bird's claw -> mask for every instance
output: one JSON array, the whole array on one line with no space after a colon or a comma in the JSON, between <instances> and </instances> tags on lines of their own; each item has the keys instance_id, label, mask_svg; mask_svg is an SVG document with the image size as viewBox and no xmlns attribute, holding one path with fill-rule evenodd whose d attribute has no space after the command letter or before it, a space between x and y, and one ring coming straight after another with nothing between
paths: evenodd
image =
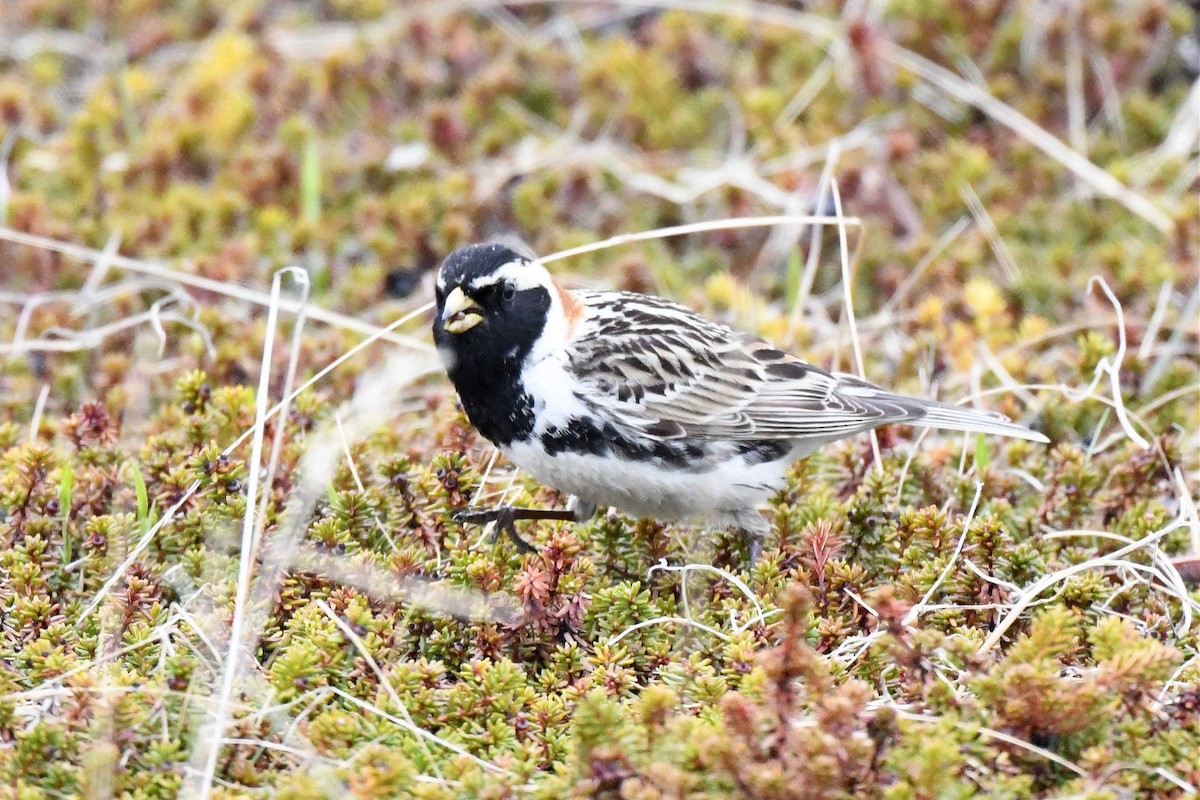
<instances>
[{"instance_id":1,"label":"bird's claw","mask_svg":"<svg viewBox=\"0 0 1200 800\"><path fill-rule=\"evenodd\" d=\"M452 520L458 525L484 524L495 521L500 523L501 515L499 512L507 510L511 513L511 507L501 507L503 508L480 510L462 510L455 512L452 516Z\"/></svg>"},{"instance_id":2,"label":"bird's claw","mask_svg":"<svg viewBox=\"0 0 1200 800\"><path fill-rule=\"evenodd\" d=\"M475 510L466 510L457 512L451 517L456 524L463 525L496 523L490 537L490 544L495 544L501 531L505 532L520 553L528 553L537 552L537 548L530 544L517 532L515 524L516 518L516 509L511 506L501 506L493 509Z\"/></svg>"}]
</instances>

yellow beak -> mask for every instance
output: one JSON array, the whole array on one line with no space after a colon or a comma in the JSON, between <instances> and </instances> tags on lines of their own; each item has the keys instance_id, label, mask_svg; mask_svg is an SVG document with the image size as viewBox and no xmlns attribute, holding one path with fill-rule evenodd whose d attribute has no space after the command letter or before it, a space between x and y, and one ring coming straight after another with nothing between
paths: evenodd
<instances>
[{"instance_id":1,"label":"yellow beak","mask_svg":"<svg viewBox=\"0 0 1200 800\"><path fill-rule=\"evenodd\" d=\"M474 327L481 322L483 318L481 314L474 310L482 308L477 302L465 294L460 287L455 287L446 298L441 316L444 330L454 334L460 334Z\"/></svg>"}]
</instances>

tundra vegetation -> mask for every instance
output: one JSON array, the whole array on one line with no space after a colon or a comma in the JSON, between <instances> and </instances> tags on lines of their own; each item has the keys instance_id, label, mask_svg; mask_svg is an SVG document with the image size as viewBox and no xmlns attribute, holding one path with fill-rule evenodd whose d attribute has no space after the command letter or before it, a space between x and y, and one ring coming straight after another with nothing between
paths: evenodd
<instances>
[{"instance_id":1,"label":"tundra vegetation","mask_svg":"<svg viewBox=\"0 0 1200 800\"><path fill-rule=\"evenodd\" d=\"M1192 796L1200 785L1200 459L1197 455L1200 60L1195 4L1165 0L865 2L443 3L9 0L0 18L0 798L731 798L1107 798ZM511 469L468 425L432 355L427 333L430 272L453 247L510 233L545 255L585 249L551 264L565 284L650 290L761 335L816 362L912 393L981 404L1036 426L1053 445L893 428L833 445L797 465L767 511L776 532L752 574L734 535L604 513L588 524L531 526L535 555L451 522L455 510L499 502L550 506L563 498ZM633 241L587 249L620 234L656 232Z\"/></svg>"}]
</instances>

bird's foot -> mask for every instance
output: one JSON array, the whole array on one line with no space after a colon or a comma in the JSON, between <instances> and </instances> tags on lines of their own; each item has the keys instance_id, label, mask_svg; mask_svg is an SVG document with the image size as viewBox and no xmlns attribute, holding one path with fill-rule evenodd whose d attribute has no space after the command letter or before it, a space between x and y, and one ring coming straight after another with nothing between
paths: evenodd
<instances>
[{"instance_id":1,"label":"bird's foot","mask_svg":"<svg viewBox=\"0 0 1200 800\"><path fill-rule=\"evenodd\" d=\"M752 573L762 553L763 546L767 536L771 531L770 526L760 514L755 512L751 515L746 515L736 529L748 548L748 572Z\"/></svg>"},{"instance_id":2,"label":"bird's foot","mask_svg":"<svg viewBox=\"0 0 1200 800\"><path fill-rule=\"evenodd\" d=\"M536 552L536 548L528 542L517 532L515 524L517 508L509 506L502 506L491 509L472 511L462 511L455 514L452 519L460 525L485 525L489 523L496 523L489 540L491 544L495 544L501 531L507 535L519 551L523 553Z\"/></svg>"},{"instance_id":3,"label":"bird's foot","mask_svg":"<svg viewBox=\"0 0 1200 800\"><path fill-rule=\"evenodd\" d=\"M748 536L746 540L748 548L748 572L752 573L761 555L764 540L760 537Z\"/></svg>"},{"instance_id":4,"label":"bird's foot","mask_svg":"<svg viewBox=\"0 0 1200 800\"><path fill-rule=\"evenodd\" d=\"M519 551L523 553L537 552L537 548L524 539L517 531L515 523L520 520L545 520L576 521L576 514L570 510L548 509L532 509L509 506L500 506L490 509L460 511L453 515L453 520L460 525L496 523L491 536L491 543L495 544L501 530L507 535Z\"/></svg>"}]
</instances>

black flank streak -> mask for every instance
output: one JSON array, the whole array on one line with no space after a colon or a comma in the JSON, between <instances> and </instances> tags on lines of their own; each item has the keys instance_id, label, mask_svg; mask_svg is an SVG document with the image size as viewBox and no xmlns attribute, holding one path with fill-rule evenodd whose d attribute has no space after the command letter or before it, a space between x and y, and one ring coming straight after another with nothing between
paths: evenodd
<instances>
[{"instance_id":1,"label":"black flank streak","mask_svg":"<svg viewBox=\"0 0 1200 800\"><path fill-rule=\"evenodd\" d=\"M790 451L790 443L786 441L749 441L739 443L735 452L745 457L748 464L753 465L782 459Z\"/></svg>"},{"instance_id":2,"label":"black flank streak","mask_svg":"<svg viewBox=\"0 0 1200 800\"><path fill-rule=\"evenodd\" d=\"M575 418L564 427L550 426L540 436L541 444L551 456L563 453L584 454L602 457L615 456L632 461L651 462L681 469L694 469L706 461L705 447L699 441L658 441L629 435L619 430L611 423L598 423L594 420Z\"/></svg>"},{"instance_id":3,"label":"black flank streak","mask_svg":"<svg viewBox=\"0 0 1200 800\"><path fill-rule=\"evenodd\" d=\"M714 467L705 443L698 439L652 440L623 432L611 423L575 418L564 427L550 426L540 436L541 444L551 456L562 453L583 454L601 457L617 457L634 462L651 462L670 467L691 471L709 471ZM732 443L735 454L743 456L749 465L753 465L783 459L791 449L788 441L745 441ZM670 436L683 434L684 429L676 423L664 421L648 431L652 435Z\"/></svg>"},{"instance_id":4,"label":"black flank streak","mask_svg":"<svg viewBox=\"0 0 1200 800\"><path fill-rule=\"evenodd\" d=\"M603 456L609 453L610 443L604 432L592 420L571 419L565 427L549 426L541 435L541 441L548 454L573 453ZM605 428L612 428L610 424Z\"/></svg>"}]
</instances>

